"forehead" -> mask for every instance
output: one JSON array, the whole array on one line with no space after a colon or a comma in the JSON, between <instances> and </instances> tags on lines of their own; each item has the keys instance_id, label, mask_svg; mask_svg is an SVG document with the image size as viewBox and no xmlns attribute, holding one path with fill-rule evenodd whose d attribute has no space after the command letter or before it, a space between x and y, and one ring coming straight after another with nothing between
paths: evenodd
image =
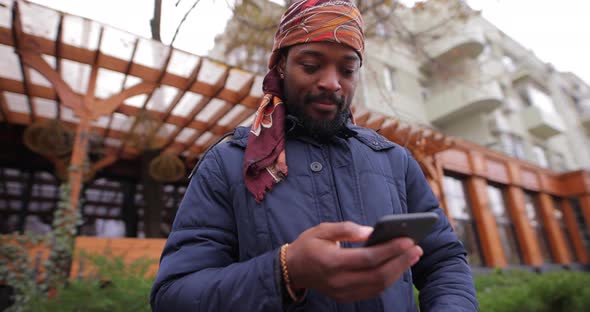
<instances>
[{"instance_id":1,"label":"forehead","mask_svg":"<svg viewBox=\"0 0 590 312\"><path fill-rule=\"evenodd\" d=\"M308 43L300 44L293 46L289 49L289 55L295 57L312 56L319 57L323 57L331 59L343 60L356 61L360 62L360 58L356 51L347 45L337 43L329 42L314 42L312 43Z\"/></svg>"}]
</instances>

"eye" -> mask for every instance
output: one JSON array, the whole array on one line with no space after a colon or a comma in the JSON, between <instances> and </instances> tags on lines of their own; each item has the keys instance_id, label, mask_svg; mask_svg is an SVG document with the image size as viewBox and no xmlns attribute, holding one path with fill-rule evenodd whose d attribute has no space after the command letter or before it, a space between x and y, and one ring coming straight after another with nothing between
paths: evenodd
<instances>
[{"instance_id":1,"label":"eye","mask_svg":"<svg viewBox=\"0 0 590 312\"><path fill-rule=\"evenodd\" d=\"M346 76L350 76L356 72L356 69L354 68L344 68L343 70L342 68L342 73Z\"/></svg>"},{"instance_id":2,"label":"eye","mask_svg":"<svg viewBox=\"0 0 590 312\"><path fill-rule=\"evenodd\" d=\"M313 74L315 72L319 69L319 65L313 64L302 64L304 71L309 74Z\"/></svg>"}]
</instances>

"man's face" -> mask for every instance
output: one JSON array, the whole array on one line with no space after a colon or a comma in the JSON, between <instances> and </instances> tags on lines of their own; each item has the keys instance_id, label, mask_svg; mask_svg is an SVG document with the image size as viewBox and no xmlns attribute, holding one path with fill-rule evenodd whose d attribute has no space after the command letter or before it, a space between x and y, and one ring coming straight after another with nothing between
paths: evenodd
<instances>
[{"instance_id":1,"label":"man's face","mask_svg":"<svg viewBox=\"0 0 590 312\"><path fill-rule=\"evenodd\" d=\"M279 71L284 74L284 82L283 86L287 111L299 118L307 130L312 134L321 138L334 135L345 123L358 81L360 63L360 58L354 50L347 46L335 43L319 42L296 45L290 48L286 56L282 57L279 63Z\"/></svg>"}]
</instances>

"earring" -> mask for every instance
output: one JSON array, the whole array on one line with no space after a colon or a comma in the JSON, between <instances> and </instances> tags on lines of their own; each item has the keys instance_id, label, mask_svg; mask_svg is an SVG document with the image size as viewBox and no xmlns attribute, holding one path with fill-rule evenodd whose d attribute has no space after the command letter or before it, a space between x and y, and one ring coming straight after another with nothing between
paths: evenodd
<instances>
[{"instance_id":1,"label":"earring","mask_svg":"<svg viewBox=\"0 0 590 312\"><path fill-rule=\"evenodd\" d=\"M283 79L284 79L284 74L282 73L280 73L280 78Z\"/></svg>"}]
</instances>

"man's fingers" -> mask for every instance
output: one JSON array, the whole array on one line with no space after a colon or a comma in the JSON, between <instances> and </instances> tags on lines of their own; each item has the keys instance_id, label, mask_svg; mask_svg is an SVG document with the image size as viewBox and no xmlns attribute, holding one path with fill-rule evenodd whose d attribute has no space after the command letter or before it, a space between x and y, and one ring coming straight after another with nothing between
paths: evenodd
<instances>
[{"instance_id":1,"label":"man's fingers","mask_svg":"<svg viewBox=\"0 0 590 312\"><path fill-rule=\"evenodd\" d=\"M397 270L402 269L401 273L402 272L406 271L419 261L420 257L423 255L423 251L420 246L415 246L402 255L386 263L377 270L381 273L377 273L386 275L385 285L390 285L397 280L399 276L388 275L388 272L391 272L393 270Z\"/></svg>"},{"instance_id":2,"label":"man's fingers","mask_svg":"<svg viewBox=\"0 0 590 312\"><path fill-rule=\"evenodd\" d=\"M317 238L334 241L343 241L358 242L367 240L373 229L372 227L364 226L356 224L352 222L341 222L337 223L322 223L315 228L314 235Z\"/></svg>"},{"instance_id":3,"label":"man's fingers","mask_svg":"<svg viewBox=\"0 0 590 312\"><path fill-rule=\"evenodd\" d=\"M349 291L357 291L359 294L364 292L371 293L379 292L388 287L401 277L404 272L411 268L419 259L423 252L419 246L413 246L405 252L375 268L359 271L346 271L336 275L331 278L328 283L333 292L338 293L346 293Z\"/></svg>"},{"instance_id":4,"label":"man's fingers","mask_svg":"<svg viewBox=\"0 0 590 312\"><path fill-rule=\"evenodd\" d=\"M337 270L367 270L378 267L389 260L400 256L410 249L415 246L414 242L408 238L399 238L388 242L370 247L358 248L347 248L339 250L339 254L336 263L338 266Z\"/></svg>"}]
</instances>

